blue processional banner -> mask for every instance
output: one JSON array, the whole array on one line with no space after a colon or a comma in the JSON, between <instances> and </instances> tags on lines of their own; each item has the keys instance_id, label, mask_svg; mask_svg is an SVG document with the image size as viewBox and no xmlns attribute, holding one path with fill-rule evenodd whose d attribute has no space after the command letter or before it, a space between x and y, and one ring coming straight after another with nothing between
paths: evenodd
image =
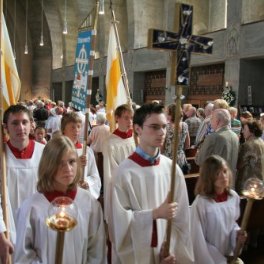
<instances>
[{"instance_id":1,"label":"blue processional banner","mask_svg":"<svg viewBox=\"0 0 264 264\"><path fill-rule=\"evenodd\" d=\"M78 36L76 50L76 56L74 70L74 80L72 92L72 99L71 97L72 105L73 107L79 110L84 111L86 107L86 100L88 88L87 86L87 82L89 67L89 61L91 46L92 30L88 30L90 31L83 31L78 33Z\"/></svg>"}]
</instances>

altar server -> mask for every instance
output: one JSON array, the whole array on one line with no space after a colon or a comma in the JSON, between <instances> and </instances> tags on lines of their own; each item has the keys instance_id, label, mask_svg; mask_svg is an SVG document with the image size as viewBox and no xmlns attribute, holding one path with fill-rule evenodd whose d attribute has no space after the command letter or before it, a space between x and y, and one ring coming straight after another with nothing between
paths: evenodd
<instances>
[{"instance_id":1,"label":"altar server","mask_svg":"<svg viewBox=\"0 0 264 264\"><path fill-rule=\"evenodd\" d=\"M202 165L200 172L200 176L198 180L195 192L196 192L197 196L191 207L191 236L193 241L193 245L196 264L226 264L231 258L237 243L239 241L243 244L246 238L246 233L241 231L240 228L236 222L240 215L240 206L239 208L240 199L237 193L230 188L232 180L232 173L224 159L217 155L212 155L207 158ZM236 262L240 264L244 262Z\"/></svg>"},{"instance_id":2,"label":"altar server","mask_svg":"<svg viewBox=\"0 0 264 264\"><path fill-rule=\"evenodd\" d=\"M7 232L9 232L13 245L15 242L15 228L14 219L17 210L23 201L31 195L36 192L37 170L44 146L44 145L29 139L31 124L30 120L31 116L31 112L25 107L21 105L11 105L5 112L3 118L4 128L8 131L9 139L5 145L6 161L7 193L8 219L9 219ZM6 239L3 232L6 231L6 223L3 222L2 217L2 212L0 212L0 255L4 264L7 256L7 252L12 252L12 246Z\"/></svg>"},{"instance_id":3,"label":"altar server","mask_svg":"<svg viewBox=\"0 0 264 264\"><path fill-rule=\"evenodd\" d=\"M144 105L136 111L133 119L134 129L139 138L139 144L134 153L121 163L117 170L116 175L113 180L112 207L113 226L111 227L113 231L113 244L117 253L118 263L135 264L176 263L193 263L193 254L190 232L189 205L185 182L183 174L179 167L176 165L177 176L174 194L173 202L169 203L167 199L168 193L170 189L172 160L160 154L160 148L163 144L165 138L167 121L161 105L153 103ZM166 219L172 219L172 229L170 255L165 257L161 251L166 232Z\"/></svg>"},{"instance_id":4,"label":"altar server","mask_svg":"<svg viewBox=\"0 0 264 264\"><path fill-rule=\"evenodd\" d=\"M81 160L81 164L84 168L84 182L81 182L82 187L89 190L96 200L100 195L101 185L101 181L97 167L93 150L89 147L87 147L86 156L82 154L83 150L82 151L83 146L79 139L81 131L82 125L82 120L76 112L69 112L71 113L66 113L63 117L61 121L61 130L64 135L71 139L75 146L77 150L78 155Z\"/></svg>"},{"instance_id":5,"label":"altar server","mask_svg":"<svg viewBox=\"0 0 264 264\"><path fill-rule=\"evenodd\" d=\"M100 205L92 196L90 193L77 186L81 176L78 164L78 156L74 145L68 137L62 136L57 136L50 141L45 147L39 167L38 174L37 192L23 203L18 213L17 230L17 240L15 252L15 263L55 263L55 256L57 232L51 229L46 225L46 221L50 204L56 197L63 196L71 197L78 209L77 220L77 225L70 231L65 233L63 260L64 264L82 263L97 264L106 263L106 251L104 227L102 212Z\"/></svg>"}]
</instances>

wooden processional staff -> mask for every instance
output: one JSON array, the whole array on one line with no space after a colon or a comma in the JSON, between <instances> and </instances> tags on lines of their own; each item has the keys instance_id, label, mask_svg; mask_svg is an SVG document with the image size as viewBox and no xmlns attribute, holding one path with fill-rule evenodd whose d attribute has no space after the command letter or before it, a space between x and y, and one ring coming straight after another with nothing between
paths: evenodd
<instances>
[{"instance_id":1,"label":"wooden processional staff","mask_svg":"<svg viewBox=\"0 0 264 264\"><path fill-rule=\"evenodd\" d=\"M179 140L179 125L181 118L181 110L182 88L189 84L189 68L190 56L192 52L197 53L209 54L212 53L213 40L210 38L192 35L193 7L189 5L176 3L175 26L175 32L171 32L162 30L152 29L149 30L148 47L156 49L172 51L172 55L171 70L172 74L171 82L175 88L176 99L175 118L174 138L173 149L173 156L171 172L171 185L168 200L169 204L173 201L177 175L176 174L177 152ZM165 247L164 257L169 255L171 235L172 220L168 220L167 225Z\"/></svg>"},{"instance_id":2,"label":"wooden processional staff","mask_svg":"<svg viewBox=\"0 0 264 264\"><path fill-rule=\"evenodd\" d=\"M3 20L3 2L4 1L0 0L0 117L1 121L0 130L0 164L1 180L0 185L1 183L1 202L3 213L3 219L6 226L6 230L5 234L7 239L10 240L10 231L8 215L7 196L7 190L6 161L6 157L4 143L4 136L2 122L4 112L3 101L3 97L2 72L2 62L1 64L3 54L2 51L2 39L3 31L2 33L3 24L2 26ZM12 264L11 254L8 259L8 264Z\"/></svg>"},{"instance_id":3,"label":"wooden processional staff","mask_svg":"<svg viewBox=\"0 0 264 264\"><path fill-rule=\"evenodd\" d=\"M121 74L123 83L125 88L127 99L127 103L131 108L132 110L132 101L130 95L128 81L127 75L124 63L120 41L117 27L117 23L119 23L116 19L114 11L112 7L112 1L110 1L110 7L112 15L114 30L116 38L117 43L117 47L118 51L120 64L121 68Z\"/></svg>"}]
</instances>

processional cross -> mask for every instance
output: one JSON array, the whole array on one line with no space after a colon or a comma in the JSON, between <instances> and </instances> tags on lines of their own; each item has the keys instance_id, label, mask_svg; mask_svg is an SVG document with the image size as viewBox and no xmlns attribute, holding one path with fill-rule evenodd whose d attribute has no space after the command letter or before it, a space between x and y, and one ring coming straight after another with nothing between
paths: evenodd
<instances>
[{"instance_id":1,"label":"processional cross","mask_svg":"<svg viewBox=\"0 0 264 264\"><path fill-rule=\"evenodd\" d=\"M175 22L175 32L155 29L149 29L148 42L148 47L154 49L167 50L173 52L172 61L172 77L171 81L176 90L176 100L175 123L174 134L173 157L171 172L171 186L169 196L169 202L173 201L176 177L176 170L177 152L179 137L178 133L181 116L180 109L182 93L182 87L189 84L189 74L190 56L192 52L195 53L212 54L213 39L207 37L192 35L193 11L193 7L190 5L176 3ZM164 255L165 257L169 255L171 228L172 222L168 219L167 226L167 232Z\"/></svg>"}]
</instances>

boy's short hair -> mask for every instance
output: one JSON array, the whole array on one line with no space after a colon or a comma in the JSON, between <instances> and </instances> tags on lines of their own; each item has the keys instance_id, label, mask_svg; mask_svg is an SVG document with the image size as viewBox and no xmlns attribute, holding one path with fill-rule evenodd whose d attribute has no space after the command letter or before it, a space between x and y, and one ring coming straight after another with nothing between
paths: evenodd
<instances>
[{"instance_id":1,"label":"boy's short hair","mask_svg":"<svg viewBox=\"0 0 264 264\"><path fill-rule=\"evenodd\" d=\"M62 133L64 132L65 128L68 123L82 123L82 120L79 115L75 112L70 112L68 113L67 113L62 117L61 122L61 129Z\"/></svg>"},{"instance_id":2,"label":"boy's short hair","mask_svg":"<svg viewBox=\"0 0 264 264\"><path fill-rule=\"evenodd\" d=\"M26 107L20 104L15 104L17 105L12 105L7 108L4 113L3 119L3 123L6 124L7 124L10 114L25 113L28 115L30 121L31 117L32 119L32 114L30 110Z\"/></svg>"},{"instance_id":3,"label":"boy's short hair","mask_svg":"<svg viewBox=\"0 0 264 264\"><path fill-rule=\"evenodd\" d=\"M124 112L129 112L133 114L133 111L131 107L127 104L123 104L123 105L118 106L115 111L114 114L115 117L121 117Z\"/></svg>"},{"instance_id":4,"label":"boy's short hair","mask_svg":"<svg viewBox=\"0 0 264 264\"><path fill-rule=\"evenodd\" d=\"M156 103L148 103L143 105L138 109L136 110L133 118L133 122L134 126L136 124L142 127L147 117L152 114L159 114L164 113L164 106Z\"/></svg>"}]
</instances>

